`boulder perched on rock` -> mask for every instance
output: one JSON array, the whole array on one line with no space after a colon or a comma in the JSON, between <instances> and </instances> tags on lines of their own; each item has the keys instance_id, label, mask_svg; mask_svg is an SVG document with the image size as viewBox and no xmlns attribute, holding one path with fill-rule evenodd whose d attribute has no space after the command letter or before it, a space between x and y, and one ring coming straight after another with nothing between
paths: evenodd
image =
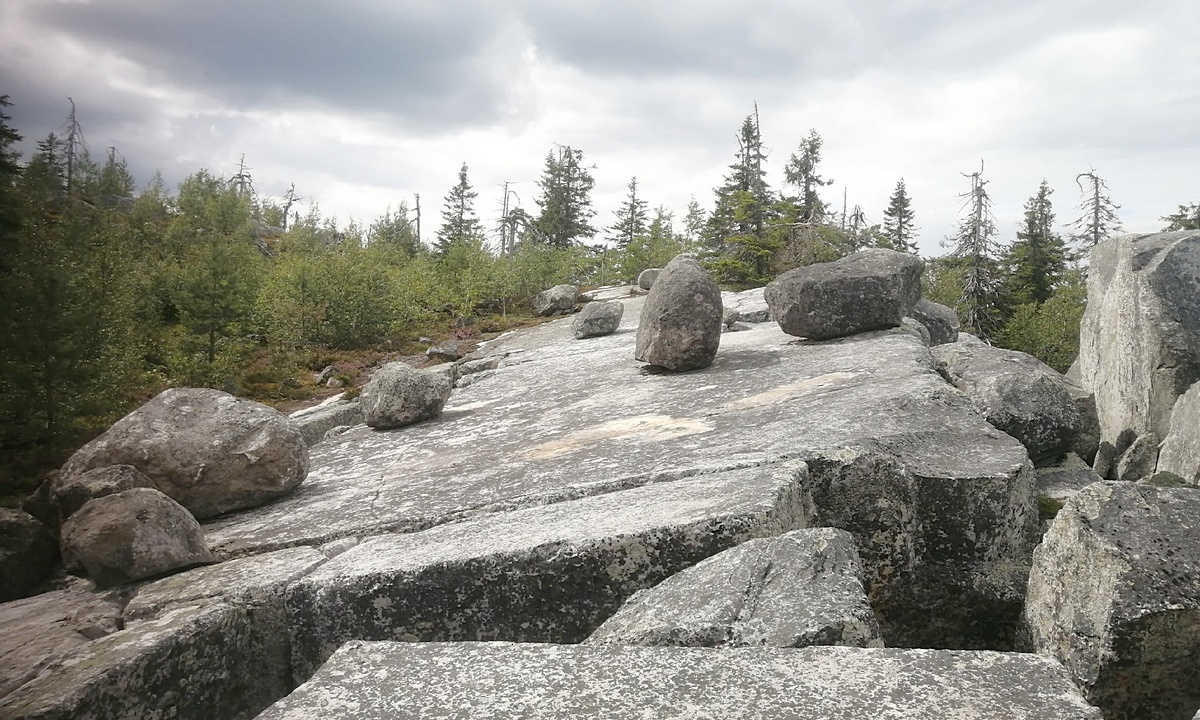
<instances>
[{"instance_id":1,"label":"boulder perched on rock","mask_svg":"<svg viewBox=\"0 0 1200 720\"><path fill-rule=\"evenodd\" d=\"M385 364L374 373L359 397L365 424L376 429L395 428L438 416L452 391L452 385L445 376L414 368L406 363L397 361Z\"/></svg>"},{"instance_id":2,"label":"boulder perched on rock","mask_svg":"<svg viewBox=\"0 0 1200 720\"><path fill-rule=\"evenodd\" d=\"M33 590L53 569L58 559L57 544L47 528L33 516L23 511L0 507L0 603L28 596Z\"/></svg>"},{"instance_id":3,"label":"boulder perched on rock","mask_svg":"<svg viewBox=\"0 0 1200 720\"><path fill-rule=\"evenodd\" d=\"M641 271L638 276L636 283L638 287L644 290L650 290L661 272L661 268L651 268Z\"/></svg>"},{"instance_id":4,"label":"boulder perched on rock","mask_svg":"<svg viewBox=\"0 0 1200 720\"><path fill-rule=\"evenodd\" d=\"M1047 365L1025 353L970 342L938 345L931 350L939 370L955 387L964 391L992 425L1022 442L1034 463L1050 462L1072 449L1082 423L1076 404L1068 390L1068 381Z\"/></svg>"},{"instance_id":5,"label":"boulder perched on rock","mask_svg":"<svg viewBox=\"0 0 1200 720\"><path fill-rule=\"evenodd\" d=\"M540 292L533 298L532 302L535 312L541 316L548 316L570 312L575 306L578 294L578 289L575 285L561 284Z\"/></svg>"},{"instance_id":6,"label":"boulder perched on rock","mask_svg":"<svg viewBox=\"0 0 1200 720\"><path fill-rule=\"evenodd\" d=\"M874 330L899 326L905 316L910 315L920 296L920 278L924 268L924 262L916 255L878 248L860 251L834 262L817 264L796 268L780 275L766 287L765 297L772 314L785 333L814 340L824 340Z\"/></svg>"},{"instance_id":7,"label":"boulder perched on rock","mask_svg":"<svg viewBox=\"0 0 1200 720\"><path fill-rule=\"evenodd\" d=\"M1152 432L1162 439L1169 433L1172 409L1178 397L1200 378L1200 231L1185 231L1144 235L1125 235L1099 243L1092 249L1088 277L1088 303L1080 325L1079 384L1095 393L1102 441L1126 449L1132 442L1118 442L1123 433L1132 432L1134 437Z\"/></svg>"},{"instance_id":8,"label":"boulder perched on rock","mask_svg":"<svg viewBox=\"0 0 1200 720\"><path fill-rule=\"evenodd\" d=\"M154 482L154 486L202 519L230 511L255 507L287 494L302 482L308 473L308 451L302 434L283 414L268 406L211 389L168 389L122 419L74 454L62 468L63 482L73 482L67 478L101 466L130 465Z\"/></svg>"},{"instance_id":9,"label":"boulder perched on rock","mask_svg":"<svg viewBox=\"0 0 1200 720\"><path fill-rule=\"evenodd\" d=\"M920 298L908 315L924 326L929 332L931 345L938 345L956 342L958 338L960 324L956 312L947 306Z\"/></svg>"},{"instance_id":10,"label":"boulder perched on rock","mask_svg":"<svg viewBox=\"0 0 1200 720\"><path fill-rule=\"evenodd\" d=\"M136 488L91 500L63 524L61 541L64 561L82 566L97 585L107 587L127 583L202 564L216 562L217 558L209 551L199 524L185 508L159 491L151 488Z\"/></svg>"},{"instance_id":11,"label":"boulder perched on rock","mask_svg":"<svg viewBox=\"0 0 1200 720\"><path fill-rule=\"evenodd\" d=\"M802 647L814 645L882 646L878 625L862 585L862 568L852 535L842 530L823 528L793 531L779 537L752 540L710 558L665 580L654 588L636 593L585 642L592 644L700 646L753 646Z\"/></svg>"},{"instance_id":12,"label":"boulder perched on rock","mask_svg":"<svg viewBox=\"0 0 1200 720\"><path fill-rule=\"evenodd\" d=\"M1185 718L1200 706L1200 585L1200 490L1188 488L1161 488L1134 483L1100 482L1085 488L1066 503L1035 552L1026 601L1025 632L1032 649L1062 661L1090 701L1105 710L1106 717L1163 720Z\"/></svg>"},{"instance_id":13,"label":"boulder perched on rock","mask_svg":"<svg viewBox=\"0 0 1200 720\"><path fill-rule=\"evenodd\" d=\"M1200 383L1196 383L1176 401L1172 414L1170 430L1163 442L1158 457L1157 469L1178 475L1189 485L1200 486Z\"/></svg>"},{"instance_id":14,"label":"boulder perched on rock","mask_svg":"<svg viewBox=\"0 0 1200 720\"><path fill-rule=\"evenodd\" d=\"M624 303L615 300L606 302L592 302L585 305L572 321L572 334L578 339L608 335L616 331L620 323L624 310Z\"/></svg>"},{"instance_id":15,"label":"boulder perched on rock","mask_svg":"<svg viewBox=\"0 0 1200 720\"><path fill-rule=\"evenodd\" d=\"M61 519L64 520L72 515L90 500L140 487L155 487L152 481L132 465L112 465L95 468L79 474L67 475L59 475L52 485L52 492L59 509Z\"/></svg>"},{"instance_id":16,"label":"boulder perched on rock","mask_svg":"<svg viewBox=\"0 0 1200 720\"><path fill-rule=\"evenodd\" d=\"M709 366L716 356L721 338L723 309L720 290L708 272L694 259L681 255L672 260L659 274L645 302L637 331L635 359L674 371L694 370Z\"/></svg>"}]
</instances>

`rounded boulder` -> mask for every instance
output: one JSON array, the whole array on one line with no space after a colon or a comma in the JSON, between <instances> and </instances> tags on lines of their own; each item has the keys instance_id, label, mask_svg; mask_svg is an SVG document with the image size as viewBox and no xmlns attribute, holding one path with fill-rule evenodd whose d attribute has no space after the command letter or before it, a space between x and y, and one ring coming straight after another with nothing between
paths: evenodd
<instances>
[{"instance_id":1,"label":"rounded boulder","mask_svg":"<svg viewBox=\"0 0 1200 720\"><path fill-rule=\"evenodd\" d=\"M418 370L403 362L392 362L383 366L376 371L362 391L360 398L365 424L376 429L388 429L402 426L438 416L451 393L452 389L449 379L443 374Z\"/></svg>"},{"instance_id":2,"label":"rounded boulder","mask_svg":"<svg viewBox=\"0 0 1200 720\"><path fill-rule=\"evenodd\" d=\"M706 270L695 259L679 255L662 269L648 295L642 313L637 333L635 359L673 371L687 371L706 367L712 363L718 351L723 323L723 307L719 288Z\"/></svg>"}]
</instances>

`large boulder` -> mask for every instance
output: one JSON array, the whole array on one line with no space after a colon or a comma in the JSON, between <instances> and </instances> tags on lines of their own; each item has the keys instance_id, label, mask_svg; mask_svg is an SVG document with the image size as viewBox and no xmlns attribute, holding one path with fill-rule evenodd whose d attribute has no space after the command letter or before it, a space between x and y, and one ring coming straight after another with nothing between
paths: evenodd
<instances>
[{"instance_id":1,"label":"large boulder","mask_svg":"<svg viewBox=\"0 0 1200 720\"><path fill-rule=\"evenodd\" d=\"M1065 504L1035 552L1024 612L1026 638L1032 649L1062 661L1090 701L1104 709L1106 717L1172 720L1189 717L1200 705L1200 539L1200 489L1164 488L1125 482L1102 482L1087 486Z\"/></svg>"},{"instance_id":2,"label":"large boulder","mask_svg":"<svg viewBox=\"0 0 1200 720\"><path fill-rule=\"evenodd\" d=\"M624 310L624 304L616 300L605 302L592 302L585 305L572 321L572 334L578 339L608 335L616 331L620 323Z\"/></svg>"},{"instance_id":3,"label":"large boulder","mask_svg":"<svg viewBox=\"0 0 1200 720\"><path fill-rule=\"evenodd\" d=\"M94 468L129 464L153 481L155 487L188 509L195 517L202 519L235 510L256 507L292 492L305 478L308 471L308 450L301 432L280 412L265 405L210 389L179 388L166 390L118 422L74 454L62 468L63 482Z\"/></svg>"},{"instance_id":4,"label":"large boulder","mask_svg":"<svg viewBox=\"0 0 1200 720\"><path fill-rule=\"evenodd\" d=\"M921 298L914 306L908 315L925 327L929 333L931 346L957 342L960 324L957 314L952 308Z\"/></svg>"},{"instance_id":5,"label":"large boulder","mask_svg":"<svg viewBox=\"0 0 1200 720\"><path fill-rule=\"evenodd\" d=\"M680 648L475 642L455 643L351 642L342 647L316 676L259 716L259 720L310 720L317 717L356 720L401 717L458 718L524 718L528 720L643 718L695 718L731 720L944 720L955 718L982 720L1101 720L1100 711L1088 706L1055 661L1030 654L852 647L765 648Z\"/></svg>"},{"instance_id":6,"label":"large boulder","mask_svg":"<svg viewBox=\"0 0 1200 720\"><path fill-rule=\"evenodd\" d=\"M636 593L618 611L596 630L586 642L594 644L700 646L755 646L798 647L826 645L882 646L878 624L864 592L862 568L852 535L829 527L794 531L775 538L754 539L714 556L665 580L654 588Z\"/></svg>"},{"instance_id":7,"label":"large boulder","mask_svg":"<svg viewBox=\"0 0 1200 720\"><path fill-rule=\"evenodd\" d=\"M669 262L656 279L643 307L636 338L635 359L674 371L694 370L709 366L716 356L721 339L723 309L720 290L708 272L694 259L681 255Z\"/></svg>"},{"instance_id":8,"label":"large boulder","mask_svg":"<svg viewBox=\"0 0 1200 720\"><path fill-rule=\"evenodd\" d=\"M1168 434L1172 409L1178 397L1200 378L1200 231L1185 231L1147 235L1125 235L1100 243L1092 250L1088 276L1088 302L1080 327L1079 370L1083 387L1095 393L1102 441L1123 449L1132 443L1121 435L1141 436L1151 432L1162 438Z\"/></svg>"},{"instance_id":9,"label":"large boulder","mask_svg":"<svg viewBox=\"0 0 1200 720\"><path fill-rule=\"evenodd\" d=\"M217 558L209 551L199 524L185 508L157 490L150 488L135 488L90 501L65 521L61 531L62 552L66 563L82 566L97 585L106 587L123 584L202 564L216 562Z\"/></svg>"},{"instance_id":10,"label":"large boulder","mask_svg":"<svg viewBox=\"0 0 1200 720\"><path fill-rule=\"evenodd\" d=\"M1157 470L1170 472L1180 477L1189 485L1200 486L1200 383L1196 383L1177 400L1172 413L1170 430L1163 442L1158 457Z\"/></svg>"},{"instance_id":11,"label":"large boulder","mask_svg":"<svg viewBox=\"0 0 1200 720\"><path fill-rule=\"evenodd\" d=\"M109 495L140 487L153 488L155 483L131 465L112 465L92 469L82 473L57 476L53 481L52 490L62 520L67 519L92 499Z\"/></svg>"},{"instance_id":12,"label":"large boulder","mask_svg":"<svg viewBox=\"0 0 1200 720\"><path fill-rule=\"evenodd\" d=\"M1051 462L1071 450L1082 425L1077 406L1068 389L1069 383L1064 377L1037 359L1022 352L992 347L982 343L962 342L935 346L931 351L940 371L952 385L964 391L992 425L1022 442L1034 463Z\"/></svg>"},{"instance_id":13,"label":"large boulder","mask_svg":"<svg viewBox=\"0 0 1200 720\"><path fill-rule=\"evenodd\" d=\"M547 316L568 313L575 307L578 295L578 287L567 284L561 284L540 292L533 298L532 302L535 312L541 316Z\"/></svg>"},{"instance_id":14,"label":"large boulder","mask_svg":"<svg viewBox=\"0 0 1200 720\"><path fill-rule=\"evenodd\" d=\"M53 569L58 559L57 543L47 528L33 516L23 511L0 507L0 603L28 596L34 589Z\"/></svg>"},{"instance_id":15,"label":"large boulder","mask_svg":"<svg viewBox=\"0 0 1200 720\"><path fill-rule=\"evenodd\" d=\"M414 368L406 363L397 361L386 364L377 370L363 389L359 399L365 424L375 429L386 429L398 427L438 416L452 391L452 386L446 377Z\"/></svg>"},{"instance_id":16,"label":"large boulder","mask_svg":"<svg viewBox=\"0 0 1200 720\"><path fill-rule=\"evenodd\" d=\"M867 331L899 326L905 316L910 315L920 296L920 279L925 265L919 256L877 248L860 251L834 262L820 263L793 269L781 275L766 286L765 297L773 316L785 333L814 340L822 340L851 335Z\"/></svg>"}]
</instances>

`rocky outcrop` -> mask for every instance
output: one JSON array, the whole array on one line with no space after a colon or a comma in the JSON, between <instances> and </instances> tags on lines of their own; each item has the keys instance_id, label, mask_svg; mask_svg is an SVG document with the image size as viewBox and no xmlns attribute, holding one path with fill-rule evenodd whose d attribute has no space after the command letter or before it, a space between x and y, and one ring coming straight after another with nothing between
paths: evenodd
<instances>
[{"instance_id":1,"label":"rocky outcrop","mask_svg":"<svg viewBox=\"0 0 1200 720\"><path fill-rule=\"evenodd\" d=\"M363 389L359 399L366 425L379 430L399 427L439 416L452 391L451 383L443 377L414 368L406 363L397 361L385 364L376 371Z\"/></svg>"},{"instance_id":2,"label":"rocky outcrop","mask_svg":"<svg viewBox=\"0 0 1200 720\"><path fill-rule=\"evenodd\" d=\"M92 469L83 473L71 475L59 475L52 484L52 492L62 520L68 518L92 499L98 498L136 488L153 488L155 483L131 465L111 465Z\"/></svg>"},{"instance_id":3,"label":"rocky outcrop","mask_svg":"<svg viewBox=\"0 0 1200 720\"><path fill-rule=\"evenodd\" d=\"M1196 383L1176 401L1172 413L1170 430L1163 442L1158 456L1157 469L1178 475L1189 485L1200 486L1200 383Z\"/></svg>"},{"instance_id":4,"label":"rocky outcrop","mask_svg":"<svg viewBox=\"0 0 1200 720\"><path fill-rule=\"evenodd\" d=\"M1061 661L1092 703L1104 708L1107 717L1163 720L1189 717L1200 705L1200 575L1200 490L1156 487L1132 483L1102 482L1086 487L1065 504L1034 555L1025 612L1025 629L1032 649Z\"/></svg>"},{"instance_id":5,"label":"rocky outcrop","mask_svg":"<svg viewBox=\"0 0 1200 720\"><path fill-rule=\"evenodd\" d=\"M612 334L619 326L624 310L624 305L619 301L610 301L606 302L593 302L586 304L580 312L572 319L572 331L575 338L580 339L602 336Z\"/></svg>"},{"instance_id":6,"label":"rocky outcrop","mask_svg":"<svg viewBox=\"0 0 1200 720\"><path fill-rule=\"evenodd\" d=\"M536 314L543 316L549 316L567 313L574 309L578 295L578 287L566 284L561 284L543 291L534 296L532 303Z\"/></svg>"},{"instance_id":7,"label":"rocky outcrop","mask_svg":"<svg viewBox=\"0 0 1200 720\"><path fill-rule=\"evenodd\" d=\"M53 569L59 557L57 543L47 528L33 516L23 511L0 507L0 602L26 597Z\"/></svg>"},{"instance_id":8,"label":"rocky outcrop","mask_svg":"<svg viewBox=\"0 0 1200 720\"><path fill-rule=\"evenodd\" d=\"M1088 276L1088 305L1081 321L1079 367L1082 387L1095 393L1101 431L1101 441L1125 449L1133 442L1121 438L1129 432L1134 438L1151 432L1162 438L1169 433L1171 412L1177 398L1200 379L1200 250L1200 232L1186 231L1148 235L1126 235L1100 243L1092 250Z\"/></svg>"},{"instance_id":9,"label":"rocky outcrop","mask_svg":"<svg viewBox=\"0 0 1200 720\"><path fill-rule=\"evenodd\" d=\"M647 291L651 289L661 271L661 268L650 268L640 272L637 278L636 283L639 288Z\"/></svg>"},{"instance_id":10,"label":"rocky outcrop","mask_svg":"<svg viewBox=\"0 0 1200 720\"><path fill-rule=\"evenodd\" d=\"M710 558L663 581L652 589L637 592L585 642L592 644L717 647L722 646L804 647L814 645L882 646L878 625L863 588L861 563L852 536L844 531L825 528L793 531L776 538L752 540Z\"/></svg>"},{"instance_id":11,"label":"rocky outcrop","mask_svg":"<svg viewBox=\"0 0 1200 720\"><path fill-rule=\"evenodd\" d=\"M362 424L364 419L361 403L357 400L345 400L343 396L338 396L339 399L293 414L289 416L300 431L307 445L311 446L322 440L329 431L337 427Z\"/></svg>"},{"instance_id":12,"label":"rocky outcrop","mask_svg":"<svg viewBox=\"0 0 1200 720\"><path fill-rule=\"evenodd\" d=\"M556 719L687 717L735 720L814 720L863 718L925 720L966 717L975 720L1101 720L1100 712L1086 704L1056 662L1036 655L838 647L782 648L682 648L492 643L457 643L351 642L338 651L313 679L261 715L259 720L316 720L335 717L350 720L396 716L397 709L419 708L429 717L470 717Z\"/></svg>"},{"instance_id":13,"label":"rocky outcrop","mask_svg":"<svg viewBox=\"0 0 1200 720\"><path fill-rule=\"evenodd\" d=\"M1051 462L1071 450L1082 425L1077 406L1068 389L1069 383L1064 377L1037 359L1022 352L992 347L982 343L955 343L936 346L931 350L941 373L956 387L964 391L992 425L1014 437L1022 443L1035 463Z\"/></svg>"},{"instance_id":14,"label":"rocky outcrop","mask_svg":"<svg viewBox=\"0 0 1200 720\"><path fill-rule=\"evenodd\" d=\"M903 318L911 313L920 296L920 278L925 265L918 256L884 249L871 249L858 252L834 262L813 264L787 271L768 284L764 294L772 315L786 333L815 341L847 336L863 332L899 326Z\"/></svg>"},{"instance_id":15,"label":"rocky outcrop","mask_svg":"<svg viewBox=\"0 0 1200 720\"><path fill-rule=\"evenodd\" d=\"M157 490L150 488L135 488L92 500L71 516L62 526L61 540L64 562L69 566L81 566L98 586L110 587L206 563L216 562L216 558L208 549L198 522L185 508Z\"/></svg>"},{"instance_id":16,"label":"rocky outcrop","mask_svg":"<svg viewBox=\"0 0 1200 720\"><path fill-rule=\"evenodd\" d=\"M304 439L287 417L270 407L215 390L182 388L167 390L122 419L73 455L60 471L64 478L104 466L131 465L154 482L155 487L188 509L196 517L201 519L238 509L254 507L292 492L305 478L308 471L308 454Z\"/></svg>"},{"instance_id":17,"label":"rocky outcrop","mask_svg":"<svg viewBox=\"0 0 1200 720\"><path fill-rule=\"evenodd\" d=\"M931 346L957 342L960 324L956 313L952 308L921 298L913 307L908 315L926 328L929 333Z\"/></svg>"},{"instance_id":18,"label":"rocky outcrop","mask_svg":"<svg viewBox=\"0 0 1200 720\"><path fill-rule=\"evenodd\" d=\"M655 281L642 310L636 338L635 359L674 371L686 371L704 368L712 364L721 341L722 313L721 291L706 270L694 259L680 255L666 265Z\"/></svg>"},{"instance_id":19,"label":"rocky outcrop","mask_svg":"<svg viewBox=\"0 0 1200 720\"><path fill-rule=\"evenodd\" d=\"M401 639L426 642L458 640L510 640L524 642L580 642L637 590L652 586L696 562L751 538L776 535L805 525L807 508L800 485L806 469L801 465L776 468L756 468L702 476L448 524L422 532L377 537L346 551L288 589L296 679L305 680L344 642L355 639Z\"/></svg>"}]
</instances>

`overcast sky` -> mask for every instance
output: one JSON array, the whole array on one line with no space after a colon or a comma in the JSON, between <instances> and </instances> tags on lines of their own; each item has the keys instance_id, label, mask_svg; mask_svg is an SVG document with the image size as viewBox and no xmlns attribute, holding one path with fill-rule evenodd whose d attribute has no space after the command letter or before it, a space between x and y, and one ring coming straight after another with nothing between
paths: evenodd
<instances>
[{"instance_id":1,"label":"overcast sky","mask_svg":"<svg viewBox=\"0 0 1200 720\"><path fill-rule=\"evenodd\" d=\"M579 148L594 166L596 226L609 226L630 177L636 175L644 198L682 214L692 195L706 208L737 149L735 132L757 102L772 184L779 187L784 163L811 127L822 135L826 201L862 205L870 222L878 222L899 177L905 178L913 201L923 255L936 255L957 221L966 174L984 165L1003 240L1011 241L1025 202L1044 177L1052 185L1060 225L1077 216L1076 174L1092 168L1107 181L1127 231L1152 231L1181 203L1200 201L1200 0L869 0L741 1L567 0L296 0L286 3L241 0L5 0L0 3L0 94L8 94L27 156L35 141L62 126L71 96L95 156L115 145L143 184L157 168L171 186L202 167L230 177L244 153L259 193L279 198L291 184L326 214L366 222L420 192L427 241L440 220L441 201L465 161L478 194L477 209L489 226L499 211L502 183L510 180L531 213L546 152L556 143Z\"/></svg>"}]
</instances>

